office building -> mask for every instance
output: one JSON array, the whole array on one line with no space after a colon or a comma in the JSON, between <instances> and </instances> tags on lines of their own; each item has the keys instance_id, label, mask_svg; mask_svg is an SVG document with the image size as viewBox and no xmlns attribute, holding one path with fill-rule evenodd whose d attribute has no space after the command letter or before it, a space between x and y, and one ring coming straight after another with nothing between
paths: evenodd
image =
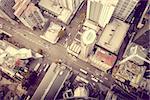
<instances>
[{"instance_id":1,"label":"office building","mask_svg":"<svg viewBox=\"0 0 150 100\"><path fill-rule=\"evenodd\" d=\"M114 77L118 80L120 80L122 82L129 81L129 84L134 87L137 88L138 88L138 87L140 84L143 78L143 76L145 72L146 66L139 66L129 61L125 62L127 63L120 64L118 70L117 68L115 75L114 73Z\"/></svg>"},{"instance_id":2,"label":"office building","mask_svg":"<svg viewBox=\"0 0 150 100\"><path fill-rule=\"evenodd\" d=\"M40 8L41 8L46 11L50 14L52 14L56 16L57 18L58 19L65 23L65 24L69 24L71 20L80 6L82 6L82 4L84 0L40 0L39 4Z\"/></svg>"},{"instance_id":3,"label":"office building","mask_svg":"<svg viewBox=\"0 0 150 100\"><path fill-rule=\"evenodd\" d=\"M16 1L16 3L13 8L15 11L14 13L17 18L26 26L32 29L35 27L35 28L39 28L41 29L45 23L45 20L39 9L40 8L37 8L33 3L32 4L30 0L24 0L22 1Z\"/></svg>"},{"instance_id":4,"label":"office building","mask_svg":"<svg viewBox=\"0 0 150 100\"><path fill-rule=\"evenodd\" d=\"M144 63L144 61L150 64L150 60L145 58L147 58L148 51L141 46L134 43L130 43L132 44L129 44L126 50L124 55L124 59L120 62L120 64L124 63L128 61L132 61L137 64L139 65L143 65Z\"/></svg>"},{"instance_id":5,"label":"office building","mask_svg":"<svg viewBox=\"0 0 150 100\"><path fill-rule=\"evenodd\" d=\"M64 8L68 9L72 11L76 9L83 1L84 0L50 0L52 1L56 4L57 4Z\"/></svg>"},{"instance_id":6,"label":"office building","mask_svg":"<svg viewBox=\"0 0 150 100\"><path fill-rule=\"evenodd\" d=\"M81 3L83 0L57 0L57 4L58 4L62 7L66 8L72 11L76 9ZM56 1L55 0L55 2L56 2Z\"/></svg>"},{"instance_id":7,"label":"office building","mask_svg":"<svg viewBox=\"0 0 150 100\"><path fill-rule=\"evenodd\" d=\"M96 40L96 32L93 30L88 30L84 32L81 37L81 53L80 54L82 58L87 58L88 56L92 51L94 47Z\"/></svg>"},{"instance_id":8,"label":"office building","mask_svg":"<svg viewBox=\"0 0 150 100\"><path fill-rule=\"evenodd\" d=\"M113 54L103 49L99 48L96 49L98 50L96 50L94 55L90 56L90 64L91 64L97 68L105 72L106 72L113 67L116 61L117 58L118 57Z\"/></svg>"},{"instance_id":9,"label":"office building","mask_svg":"<svg viewBox=\"0 0 150 100\"><path fill-rule=\"evenodd\" d=\"M59 25L52 22L51 22L48 28L44 34L40 36L42 38L53 44L57 43L58 39L59 39L61 34L65 34L64 33L65 26L64 28Z\"/></svg>"},{"instance_id":10,"label":"office building","mask_svg":"<svg viewBox=\"0 0 150 100\"><path fill-rule=\"evenodd\" d=\"M118 2L118 0L88 0L87 3L87 8L86 19L94 22L98 24L102 27L104 28L107 23L109 23L110 20L115 9Z\"/></svg>"},{"instance_id":11,"label":"office building","mask_svg":"<svg viewBox=\"0 0 150 100\"><path fill-rule=\"evenodd\" d=\"M97 44L102 47L106 49L111 52L115 53L119 53L118 52L120 48L122 43L123 43L124 37L125 37L127 32L129 28L129 24L125 23L124 22L117 19L115 19L110 23L109 23L101 34L101 35Z\"/></svg>"},{"instance_id":12,"label":"office building","mask_svg":"<svg viewBox=\"0 0 150 100\"><path fill-rule=\"evenodd\" d=\"M113 14L113 16L124 21L126 20L132 11L133 11L139 0L119 0L118 4L117 5Z\"/></svg>"},{"instance_id":13,"label":"office building","mask_svg":"<svg viewBox=\"0 0 150 100\"><path fill-rule=\"evenodd\" d=\"M15 11L11 8L14 6L15 2L14 0L0 0L0 17L5 19L6 20L10 21L11 23L15 22L14 19L15 19L15 15L13 14L14 12Z\"/></svg>"},{"instance_id":14,"label":"office building","mask_svg":"<svg viewBox=\"0 0 150 100\"><path fill-rule=\"evenodd\" d=\"M56 98L58 95L58 94L63 86L68 77L71 76L71 69L70 69L65 65L63 64L59 65L55 63L52 63L45 75L38 87L32 97L31 100L46 100L50 99L52 100L56 100Z\"/></svg>"}]
</instances>

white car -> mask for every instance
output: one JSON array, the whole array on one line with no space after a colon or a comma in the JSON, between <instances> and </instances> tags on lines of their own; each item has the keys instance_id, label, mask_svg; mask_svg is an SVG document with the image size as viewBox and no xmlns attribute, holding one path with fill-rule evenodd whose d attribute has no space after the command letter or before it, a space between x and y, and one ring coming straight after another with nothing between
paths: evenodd
<instances>
[{"instance_id":1,"label":"white car","mask_svg":"<svg viewBox=\"0 0 150 100\"><path fill-rule=\"evenodd\" d=\"M68 35L70 38L71 34L71 33L69 33Z\"/></svg>"}]
</instances>

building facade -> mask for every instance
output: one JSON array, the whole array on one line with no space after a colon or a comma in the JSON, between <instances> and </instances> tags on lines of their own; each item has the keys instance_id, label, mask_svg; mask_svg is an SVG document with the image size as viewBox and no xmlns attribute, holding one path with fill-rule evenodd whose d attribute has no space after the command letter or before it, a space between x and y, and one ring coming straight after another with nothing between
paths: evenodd
<instances>
[{"instance_id":1,"label":"building facade","mask_svg":"<svg viewBox=\"0 0 150 100\"><path fill-rule=\"evenodd\" d=\"M137 4L139 0L119 0L118 4L117 5L113 14L113 16L124 21L125 21L133 10Z\"/></svg>"},{"instance_id":2,"label":"building facade","mask_svg":"<svg viewBox=\"0 0 150 100\"><path fill-rule=\"evenodd\" d=\"M109 23L110 20L115 9L118 2L118 0L88 0L87 4L87 8L86 19L89 20L90 20L98 24L102 27L104 28L107 23Z\"/></svg>"}]
</instances>

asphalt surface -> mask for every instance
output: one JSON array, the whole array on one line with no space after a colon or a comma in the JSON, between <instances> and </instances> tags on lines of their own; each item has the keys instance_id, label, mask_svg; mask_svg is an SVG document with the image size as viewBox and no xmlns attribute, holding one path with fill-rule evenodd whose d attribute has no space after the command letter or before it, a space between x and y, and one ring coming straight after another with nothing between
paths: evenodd
<instances>
[{"instance_id":1,"label":"asphalt surface","mask_svg":"<svg viewBox=\"0 0 150 100\"><path fill-rule=\"evenodd\" d=\"M44 34L44 31L38 30L36 30L34 31L24 26L23 24L13 25L9 22L1 18L0 19L0 23L4 25L3 26L1 30L5 31L12 35L12 39L20 44L26 46L24 47L29 48L36 52L40 49L42 49L44 53L46 60L47 63L55 61L59 59L62 59L63 62L69 66L72 67L73 70L80 71L80 67L81 68L88 72L88 76L93 75L100 80L98 81L108 87L111 87L114 81L111 75L105 74L101 71L95 67L86 62L79 59L73 57L68 54L66 49L63 44L62 45L63 40L61 40L57 43L54 45L39 37L39 35ZM85 18L86 5L83 5L82 9L79 10L76 14L76 15L68 26L64 24L59 21L56 21L55 18L50 18L49 22L53 21L57 24L62 25L66 27L66 34L71 33L71 36L69 37L67 42L70 43L74 38L77 33L80 29Z\"/></svg>"},{"instance_id":2,"label":"asphalt surface","mask_svg":"<svg viewBox=\"0 0 150 100\"><path fill-rule=\"evenodd\" d=\"M108 74L103 74L102 76L102 71L101 71L88 63L76 58L74 58L68 54L66 49L61 42L65 42L62 40L60 40L59 43L57 43L54 45L39 37L39 35L43 34L45 32L43 31L38 30L32 31L34 30L29 29L22 24L14 25L1 18L0 19L0 25L1 23L3 27L0 29L7 32L12 35L12 39L16 41L20 44L26 46L24 47L29 48L36 52L40 49L41 49L45 52L44 53L46 60L46 62L51 62L55 61L59 59L62 59L63 62L69 66L72 67L73 70L80 71L80 67L81 68L88 72L89 75L93 75L98 78L100 83L104 84L105 86L110 88L113 83L114 83L114 79ZM58 21L55 23L57 23L66 27L66 33L71 33L71 35L68 40L67 42L70 43L74 38L76 34L81 27L85 17L84 16L85 10L83 9L82 11L82 9L78 12L77 12L76 16L72 21L69 26L65 25ZM53 18L52 18L48 21L57 21ZM129 37L128 37L124 40L127 41L129 40ZM119 58L123 57L122 56L120 53L121 56ZM85 8L85 4L84 7L82 8ZM126 47L125 45L124 48ZM87 77L89 78L88 75Z\"/></svg>"},{"instance_id":3,"label":"asphalt surface","mask_svg":"<svg viewBox=\"0 0 150 100\"><path fill-rule=\"evenodd\" d=\"M37 32L40 32L38 33L42 34L42 31L34 31L31 30L26 28L26 27L19 25L21 24L15 25L15 26L6 21L2 19L0 19L1 24L3 24L3 26L2 30L3 30L11 34L13 39L19 43L25 46L28 48L32 49L32 50L37 52L40 48L41 49L45 52L45 55L49 58L46 60L55 61L59 59L62 59L64 63L70 66L74 69L79 71L80 69L81 68L85 70L90 74L94 74L92 75L99 77L101 75L101 71L97 69L93 66L88 63L85 62L79 59L75 59L68 55L66 48L63 45L59 44L60 43L54 45L41 38L37 35ZM106 86L110 86L112 84L113 80L111 77L112 76L107 75L107 78L108 76L110 80L102 80L107 82L104 83L109 84Z\"/></svg>"}]
</instances>

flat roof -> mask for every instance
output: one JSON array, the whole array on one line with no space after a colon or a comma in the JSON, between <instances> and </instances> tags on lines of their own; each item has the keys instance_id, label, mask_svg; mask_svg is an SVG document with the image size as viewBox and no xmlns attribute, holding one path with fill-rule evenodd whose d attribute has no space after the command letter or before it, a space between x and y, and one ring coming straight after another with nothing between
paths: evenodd
<instances>
[{"instance_id":1,"label":"flat roof","mask_svg":"<svg viewBox=\"0 0 150 100\"><path fill-rule=\"evenodd\" d=\"M97 44L102 47L106 49L111 52L116 53L118 53L120 47L129 28L129 24L126 23L117 19L114 19L112 22L107 25L101 35Z\"/></svg>"},{"instance_id":2,"label":"flat roof","mask_svg":"<svg viewBox=\"0 0 150 100\"><path fill-rule=\"evenodd\" d=\"M94 30L90 29L86 31L82 34L82 39L83 43L88 45L93 43L95 41L96 37L96 32Z\"/></svg>"},{"instance_id":3,"label":"flat roof","mask_svg":"<svg viewBox=\"0 0 150 100\"><path fill-rule=\"evenodd\" d=\"M32 100L39 100L43 99L41 100L47 99L45 100L49 99L54 100L58 94L63 85L65 81L68 77L70 74L71 70L68 68L67 67L64 69L60 68L62 67L57 65L58 64L52 63L45 75L40 84L36 90L34 94L31 99ZM60 72L63 71L63 72L60 76ZM65 67L66 66L62 65L63 66Z\"/></svg>"}]
</instances>

